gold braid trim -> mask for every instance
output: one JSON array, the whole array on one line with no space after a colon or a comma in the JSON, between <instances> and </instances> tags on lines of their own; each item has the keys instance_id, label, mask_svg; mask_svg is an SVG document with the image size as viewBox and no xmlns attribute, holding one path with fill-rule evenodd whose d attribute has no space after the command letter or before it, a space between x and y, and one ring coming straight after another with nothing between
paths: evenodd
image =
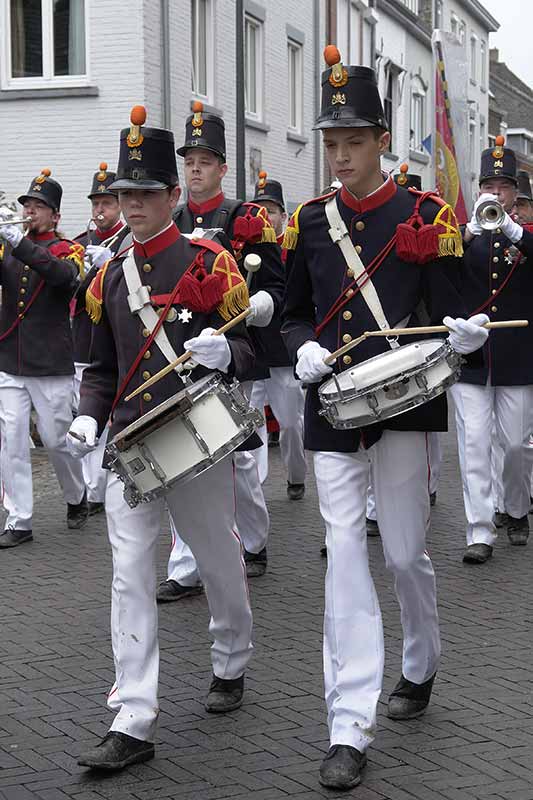
<instances>
[{"instance_id":1,"label":"gold braid trim","mask_svg":"<svg viewBox=\"0 0 533 800\"><path fill-rule=\"evenodd\" d=\"M1 262L4 258L5 250L5 246L4 244L0 244L0 260Z\"/></svg>"},{"instance_id":2,"label":"gold braid trim","mask_svg":"<svg viewBox=\"0 0 533 800\"><path fill-rule=\"evenodd\" d=\"M460 257L463 255L463 243L461 234L455 214L451 206L447 204L440 209L435 218L433 224L439 225L445 229L444 233L439 233L438 238L438 256L443 257L447 256Z\"/></svg>"},{"instance_id":3,"label":"gold braid trim","mask_svg":"<svg viewBox=\"0 0 533 800\"><path fill-rule=\"evenodd\" d=\"M103 285L105 274L110 263L108 260L98 272L90 284L86 292L85 301L86 310L91 320L94 324L98 324L101 320L103 303Z\"/></svg>"},{"instance_id":4,"label":"gold braid trim","mask_svg":"<svg viewBox=\"0 0 533 800\"><path fill-rule=\"evenodd\" d=\"M218 274L222 276L228 288L224 293L222 302L217 307L217 311L224 320L228 321L249 307L249 294L247 285L242 276L233 257L227 251L223 250L216 257L213 263L212 274Z\"/></svg>"},{"instance_id":5,"label":"gold braid trim","mask_svg":"<svg viewBox=\"0 0 533 800\"><path fill-rule=\"evenodd\" d=\"M259 243L277 243L277 238L273 227L268 217L268 213L262 205L256 215L262 220L263 224L262 235Z\"/></svg>"},{"instance_id":6,"label":"gold braid trim","mask_svg":"<svg viewBox=\"0 0 533 800\"><path fill-rule=\"evenodd\" d=\"M83 279L85 275L84 254L84 248L80 243L72 245L70 254L66 258L65 260L69 260L73 262L76 266L79 272L81 278Z\"/></svg>"},{"instance_id":7,"label":"gold braid trim","mask_svg":"<svg viewBox=\"0 0 533 800\"><path fill-rule=\"evenodd\" d=\"M304 204L300 204L292 216L288 226L285 231L284 238L282 244L282 249L287 250L295 250L297 245L299 233L299 213L303 205Z\"/></svg>"}]
</instances>

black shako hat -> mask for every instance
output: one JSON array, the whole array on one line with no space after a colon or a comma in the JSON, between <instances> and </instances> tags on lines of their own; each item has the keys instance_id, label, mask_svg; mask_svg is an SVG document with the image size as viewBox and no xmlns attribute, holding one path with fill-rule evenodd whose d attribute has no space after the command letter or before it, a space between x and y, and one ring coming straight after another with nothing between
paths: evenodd
<instances>
[{"instance_id":1,"label":"black shako hat","mask_svg":"<svg viewBox=\"0 0 533 800\"><path fill-rule=\"evenodd\" d=\"M116 173L108 170L108 166L106 162L101 162L99 166L99 171L94 174L91 189L87 199L92 199L95 197L109 195L117 198L117 191L110 191L109 187L116 179Z\"/></svg>"},{"instance_id":2,"label":"black shako hat","mask_svg":"<svg viewBox=\"0 0 533 800\"><path fill-rule=\"evenodd\" d=\"M285 207L282 186L280 182L268 178L266 171L259 171L258 180L255 186L255 192L253 202L260 204L264 201L269 201L275 203L285 212Z\"/></svg>"},{"instance_id":3,"label":"black shako hat","mask_svg":"<svg viewBox=\"0 0 533 800\"><path fill-rule=\"evenodd\" d=\"M324 57L329 68L322 73L322 93L320 114L313 129L324 129L336 127L375 127L388 128L377 84L375 70L361 66L346 66L342 65L340 51L333 45L328 45L324 51Z\"/></svg>"},{"instance_id":4,"label":"black shako hat","mask_svg":"<svg viewBox=\"0 0 533 800\"><path fill-rule=\"evenodd\" d=\"M192 107L193 113L186 121L185 141L184 145L177 149L177 154L183 157L189 149L196 148L202 148L207 149L213 152L225 162L226 157L225 125L222 118L214 114L203 111L203 104L199 101L195 101Z\"/></svg>"},{"instance_id":5,"label":"black shako hat","mask_svg":"<svg viewBox=\"0 0 533 800\"><path fill-rule=\"evenodd\" d=\"M18 197L18 202L23 205L26 200L30 198L40 200L56 212L60 212L60 207L62 196L62 188L60 184L50 177L51 171L48 167L42 170L40 175L33 179L27 193Z\"/></svg>"},{"instance_id":6,"label":"black shako hat","mask_svg":"<svg viewBox=\"0 0 533 800\"><path fill-rule=\"evenodd\" d=\"M517 199L525 199L533 202L533 200L531 189L531 185L529 173L524 170L519 170L517 173L518 186L518 190Z\"/></svg>"},{"instance_id":7,"label":"black shako hat","mask_svg":"<svg viewBox=\"0 0 533 800\"><path fill-rule=\"evenodd\" d=\"M142 106L134 106L131 111L130 118L131 126L121 130L119 158L116 180L107 187L114 192L127 189L137 189L158 190L179 185L179 180L175 152L175 145L173 132L163 129L143 127L146 120L146 109Z\"/></svg>"},{"instance_id":8,"label":"black shako hat","mask_svg":"<svg viewBox=\"0 0 533 800\"><path fill-rule=\"evenodd\" d=\"M506 178L518 185L516 170L516 158L513 150L504 146L505 139L501 135L496 137L494 147L489 148L484 150L481 155L481 162L479 183L492 178Z\"/></svg>"},{"instance_id":9,"label":"black shako hat","mask_svg":"<svg viewBox=\"0 0 533 800\"><path fill-rule=\"evenodd\" d=\"M399 174L395 174L393 178L396 184L406 189L413 188L420 191L422 190L422 185L421 176L419 175L408 172L408 165L404 163L400 165Z\"/></svg>"}]
</instances>

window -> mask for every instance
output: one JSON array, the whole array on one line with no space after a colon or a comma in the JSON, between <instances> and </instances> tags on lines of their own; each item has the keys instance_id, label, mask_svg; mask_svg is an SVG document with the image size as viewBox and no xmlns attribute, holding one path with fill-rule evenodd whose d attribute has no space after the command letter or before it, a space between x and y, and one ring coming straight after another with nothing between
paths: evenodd
<instances>
[{"instance_id":1,"label":"window","mask_svg":"<svg viewBox=\"0 0 533 800\"><path fill-rule=\"evenodd\" d=\"M425 133L425 104L426 90L422 81L419 76L414 76L412 83L411 98L410 124L411 136L410 147L415 150L423 151L422 143Z\"/></svg>"},{"instance_id":2,"label":"window","mask_svg":"<svg viewBox=\"0 0 533 800\"><path fill-rule=\"evenodd\" d=\"M450 29L452 34L458 38L459 38L459 20L457 16L456 16L453 12L451 16Z\"/></svg>"},{"instance_id":3,"label":"window","mask_svg":"<svg viewBox=\"0 0 533 800\"><path fill-rule=\"evenodd\" d=\"M401 0L406 7L415 14L418 15L419 11L419 0Z\"/></svg>"},{"instance_id":4,"label":"window","mask_svg":"<svg viewBox=\"0 0 533 800\"><path fill-rule=\"evenodd\" d=\"M298 133L302 133L303 125L303 48L301 44L288 38L288 76L289 98L289 113L288 128Z\"/></svg>"},{"instance_id":5,"label":"window","mask_svg":"<svg viewBox=\"0 0 533 800\"><path fill-rule=\"evenodd\" d=\"M435 0L434 11L434 28L442 28L444 25L444 17L443 0Z\"/></svg>"},{"instance_id":6,"label":"window","mask_svg":"<svg viewBox=\"0 0 533 800\"><path fill-rule=\"evenodd\" d=\"M476 130L476 121L471 118L469 125L469 130L470 134L469 141L469 149L470 147L469 158L471 167L474 171L477 160L477 153Z\"/></svg>"},{"instance_id":7,"label":"window","mask_svg":"<svg viewBox=\"0 0 533 800\"><path fill-rule=\"evenodd\" d=\"M470 77L471 81L475 83L477 80L477 37L474 35L472 35L470 41Z\"/></svg>"},{"instance_id":8,"label":"window","mask_svg":"<svg viewBox=\"0 0 533 800\"><path fill-rule=\"evenodd\" d=\"M486 127L485 120L482 116L480 119L480 150L483 151L488 145L486 139Z\"/></svg>"},{"instance_id":9,"label":"window","mask_svg":"<svg viewBox=\"0 0 533 800\"><path fill-rule=\"evenodd\" d=\"M389 151L393 151L394 112L395 104L395 73L393 68L389 67L386 76L384 99L384 114L387 121L390 134L390 142Z\"/></svg>"},{"instance_id":10,"label":"window","mask_svg":"<svg viewBox=\"0 0 533 800\"><path fill-rule=\"evenodd\" d=\"M338 0L337 5L337 45L340 51L344 63L348 64L357 65L361 63L361 13L357 5L350 0Z\"/></svg>"},{"instance_id":11,"label":"window","mask_svg":"<svg viewBox=\"0 0 533 800\"><path fill-rule=\"evenodd\" d=\"M7 46L2 48L5 52L6 59L3 72L7 79L7 86L28 88L58 84L66 85L87 83L86 42L87 33L85 0L6 0L7 18Z\"/></svg>"},{"instance_id":12,"label":"window","mask_svg":"<svg viewBox=\"0 0 533 800\"><path fill-rule=\"evenodd\" d=\"M458 36L460 44L464 45L465 44L466 34L466 24L462 19L459 24L459 29Z\"/></svg>"},{"instance_id":13,"label":"window","mask_svg":"<svg viewBox=\"0 0 533 800\"><path fill-rule=\"evenodd\" d=\"M482 88L487 88L487 50L485 41L481 40L480 43L480 83Z\"/></svg>"},{"instance_id":14,"label":"window","mask_svg":"<svg viewBox=\"0 0 533 800\"><path fill-rule=\"evenodd\" d=\"M211 0L191 0L191 86L193 95L207 101L213 102L214 68L213 53L214 49L213 32L212 4Z\"/></svg>"},{"instance_id":15,"label":"window","mask_svg":"<svg viewBox=\"0 0 533 800\"><path fill-rule=\"evenodd\" d=\"M256 119L261 119L262 115L262 62L263 40L263 26L260 21L249 15L245 15L245 39L244 44L245 54L245 109L247 114Z\"/></svg>"}]
</instances>

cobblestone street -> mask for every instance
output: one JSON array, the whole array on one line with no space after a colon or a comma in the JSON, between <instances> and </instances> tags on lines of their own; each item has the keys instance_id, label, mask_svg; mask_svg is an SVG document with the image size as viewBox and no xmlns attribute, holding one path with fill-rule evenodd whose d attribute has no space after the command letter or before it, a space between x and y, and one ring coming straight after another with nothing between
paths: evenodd
<instances>
[{"instance_id":1,"label":"cobblestone street","mask_svg":"<svg viewBox=\"0 0 533 800\"><path fill-rule=\"evenodd\" d=\"M82 532L67 532L63 502L42 450L34 451L36 511L33 543L0 553L0 800L97 800L103 798L210 800L232 798L314 800L344 796L367 800L533 800L533 723L532 570L533 548L512 548L501 534L492 560L482 566L463 565L464 519L453 436L446 436L442 477L429 544L438 577L443 656L430 707L423 718L405 723L388 721L380 705L379 731L361 787L343 794L321 788L316 774L327 745L321 659L321 638L325 560L319 556L323 537L313 482L301 503L287 500L278 450L271 450L271 471L266 487L272 521L268 573L250 584L255 623L255 652L247 678L243 709L221 718L206 714L202 706L211 675L206 597L196 597L160 608L161 673L160 678L161 710L155 760L109 777L96 776L76 765L77 754L105 733L112 718L104 702L114 677L109 633L110 555L103 516L93 517ZM386 669L383 702L400 675L399 614L378 539L370 539L369 547L384 617L386 637ZM161 539L159 558L162 578L170 541L166 533Z\"/></svg>"}]
</instances>

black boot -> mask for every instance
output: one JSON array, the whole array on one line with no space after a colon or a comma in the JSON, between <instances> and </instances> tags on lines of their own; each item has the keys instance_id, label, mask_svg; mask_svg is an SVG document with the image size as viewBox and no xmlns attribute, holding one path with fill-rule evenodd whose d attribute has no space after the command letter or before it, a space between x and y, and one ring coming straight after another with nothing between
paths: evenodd
<instances>
[{"instance_id":1,"label":"black boot","mask_svg":"<svg viewBox=\"0 0 533 800\"><path fill-rule=\"evenodd\" d=\"M387 714L388 718L399 720L411 719L421 716L429 703L435 677L435 673L432 677L422 684L416 684L406 679L403 675L391 694L389 700Z\"/></svg>"},{"instance_id":2,"label":"black boot","mask_svg":"<svg viewBox=\"0 0 533 800\"><path fill-rule=\"evenodd\" d=\"M365 767L367 762L366 755L355 748L347 745L333 745L329 750L320 767L319 776L319 780L322 786L339 789L348 789L357 786L361 780L361 772Z\"/></svg>"},{"instance_id":3,"label":"black boot","mask_svg":"<svg viewBox=\"0 0 533 800\"><path fill-rule=\"evenodd\" d=\"M33 541L32 530L18 530L7 528L0 536L0 548L13 548L25 542Z\"/></svg>"},{"instance_id":4,"label":"black boot","mask_svg":"<svg viewBox=\"0 0 533 800\"><path fill-rule=\"evenodd\" d=\"M213 675L213 677L205 704L205 709L211 713L225 713L236 709L241 706L243 701L244 681L244 675L238 678L226 680Z\"/></svg>"},{"instance_id":5,"label":"black boot","mask_svg":"<svg viewBox=\"0 0 533 800\"><path fill-rule=\"evenodd\" d=\"M516 546L525 546L527 543L529 535L529 527L528 516L526 515L520 518L515 518L509 515L508 514L507 525L507 533L511 545Z\"/></svg>"},{"instance_id":6,"label":"black boot","mask_svg":"<svg viewBox=\"0 0 533 800\"><path fill-rule=\"evenodd\" d=\"M467 546L463 556L463 562L468 563L485 563L488 559L492 557L493 551L493 547L485 543L476 543L471 545Z\"/></svg>"},{"instance_id":7,"label":"black boot","mask_svg":"<svg viewBox=\"0 0 533 800\"><path fill-rule=\"evenodd\" d=\"M293 483L288 482L287 487L287 494L290 500L299 500L303 498L305 493L305 484Z\"/></svg>"},{"instance_id":8,"label":"black boot","mask_svg":"<svg viewBox=\"0 0 533 800\"><path fill-rule=\"evenodd\" d=\"M88 501L88 516L93 516L104 511L105 507L103 502L92 502Z\"/></svg>"},{"instance_id":9,"label":"black boot","mask_svg":"<svg viewBox=\"0 0 533 800\"><path fill-rule=\"evenodd\" d=\"M172 579L168 579L168 580L161 582L158 587L156 597L158 603L167 603L177 601L184 598L201 594L203 591L203 587L201 584L194 586L185 586Z\"/></svg>"},{"instance_id":10,"label":"black boot","mask_svg":"<svg viewBox=\"0 0 533 800\"><path fill-rule=\"evenodd\" d=\"M78 765L98 769L112 771L120 770L129 765L146 761L154 757L155 752L153 743L137 739L121 732L110 731L97 746L92 748L78 758Z\"/></svg>"},{"instance_id":11,"label":"black boot","mask_svg":"<svg viewBox=\"0 0 533 800\"><path fill-rule=\"evenodd\" d=\"M246 573L248 578L257 577L261 576L266 572L267 564L267 554L266 547L257 553L252 553L248 551L244 550L244 559L246 567Z\"/></svg>"},{"instance_id":12,"label":"black boot","mask_svg":"<svg viewBox=\"0 0 533 800\"><path fill-rule=\"evenodd\" d=\"M86 525L88 517L88 506L86 496L86 494L84 494L79 504L67 504L67 528L74 530L81 529Z\"/></svg>"}]
</instances>

